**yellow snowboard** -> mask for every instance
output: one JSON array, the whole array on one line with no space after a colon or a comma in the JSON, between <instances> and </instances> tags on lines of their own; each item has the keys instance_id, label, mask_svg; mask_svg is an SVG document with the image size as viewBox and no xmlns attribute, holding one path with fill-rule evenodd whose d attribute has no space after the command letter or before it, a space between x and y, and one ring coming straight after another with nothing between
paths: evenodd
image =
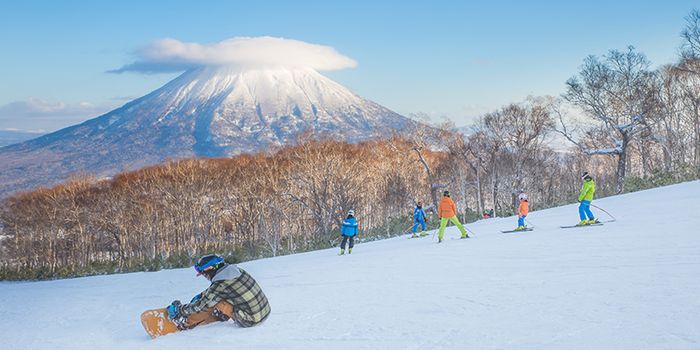
<instances>
[{"instance_id":1,"label":"yellow snowboard","mask_svg":"<svg viewBox=\"0 0 700 350\"><path fill-rule=\"evenodd\" d=\"M141 321L144 328L151 338L155 338L180 331L176 324L168 318L167 308L161 308L144 311L141 315ZM200 325L203 325L223 320L214 316L212 312L216 309L222 314L226 315L230 318L233 314L233 308L231 304L221 301L214 308L195 314L189 316L185 322L184 329L190 329Z\"/></svg>"},{"instance_id":2,"label":"yellow snowboard","mask_svg":"<svg viewBox=\"0 0 700 350\"><path fill-rule=\"evenodd\" d=\"M161 309L146 310L141 315L141 321L144 328L149 335L153 338L171 333L177 332L178 330L177 325L168 318L167 312L167 308L159 308Z\"/></svg>"}]
</instances>

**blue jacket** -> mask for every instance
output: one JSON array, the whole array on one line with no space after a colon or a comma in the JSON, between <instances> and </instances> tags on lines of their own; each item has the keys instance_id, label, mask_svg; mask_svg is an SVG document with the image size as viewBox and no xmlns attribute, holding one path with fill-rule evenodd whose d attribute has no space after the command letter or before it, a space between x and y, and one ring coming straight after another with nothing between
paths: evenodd
<instances>
[{"instance_id":1,"label":"blue jacket","mask_svg":"<svg viewBox=\"0 0 700 350\"><path fill-rule=\"evenodd\" d=\"M425 219L426 215L424 210L422 208L416 207L414 210L413 216L415 221L425 221Z\"/></svg>"},{"instance_id":2,"label":"blue jacket","mask_svg":"<svg viewBox=\"0 0 700 350\"><path fill-rule=\"evenodd\" d=\"M345 236L356 236L358 232L358 225L356 219L353 217L348 217L348 218L344 220L341 229L341 234Z\"/></svg>"}]
</instances>

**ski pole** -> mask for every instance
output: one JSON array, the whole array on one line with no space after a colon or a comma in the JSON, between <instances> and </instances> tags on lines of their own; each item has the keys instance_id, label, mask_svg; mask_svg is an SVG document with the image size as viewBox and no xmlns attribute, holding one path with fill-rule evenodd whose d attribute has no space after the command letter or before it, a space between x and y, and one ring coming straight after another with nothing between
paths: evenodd
<instances>
[{"instance_id":1,"label":"ski pole","mask_svg":"<svg viewBox=\"0 0 700 350\"><path fill-rule=\"evenodd\" d=\"M591 206L597 209L602 211L607 214L612 219L611 223L612 222L616 221L616 218L607 211L591 203L590 206Z\"/></svg>"},{"instance_id":2,"label":"ski pole","mask_svg":"<svg viewBox=\"0 0 700 350\"><path fill-rule=\"evenodd\" d=\"M471 234L472 237L475 236L475 233L471 230L468 228L467 229L466 222L463 226L468 233Z\"/></svg>"},{"instance_id":3,"label":"ski pole","mask_svg":"<svg viewBox=\"0 0 700 350\"><path fill-rule=\"evenodd\" d=\"M527 219L524 220L533 228L535 228L535 226L532 222Z\"/></svg>"},{"instance_id":4,"label":"ski pole","mask_svg":"<svg viewBox=\"0 0 700 350\"><path fill-rule=\"evenodd\" d=\"M432 231L434 232L433 233L431 237L431 242L435 240L434 239L436 233L439 229L439 222L438 220L438 225L436 229Z\"/></svg>"},{"instance_id":5,"label":"ski pole","mask_svg":"<svg viewBox=\"0 0 700 350\"><path fill-rule=\"evenodd\" d=\"M441 218L438 218L436 229L433 232L431 239L431 241L434 241L435 235L439 230L441 223Z\"/></svg>"}]
</instances>

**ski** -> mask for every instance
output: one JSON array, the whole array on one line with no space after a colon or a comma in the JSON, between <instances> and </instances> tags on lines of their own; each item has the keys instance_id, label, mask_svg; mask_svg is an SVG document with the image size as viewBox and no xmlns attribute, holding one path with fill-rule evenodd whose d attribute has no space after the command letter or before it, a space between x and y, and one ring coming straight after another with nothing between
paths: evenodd
<instances>
[{"instance_id":1,"label":"ski","mask_svg":"<svg viewBox=\"0 0 700 350\"><path fill-rule=\"evenodd\" d=\"M469 236L465 237L453 237L449 239L451 240L459 240L468 239L472 238L472 236Z\"/></svg>"},{"instance_id":2,"label":"ski","mask_svg":"<svg viewBox=\"0 0 700 350\"><path fill-rule=\"evenodd\" d=\"M501 231L501 233L512 233L519 232L532 231L535 229L531 228L525 228L527 229L515 230L511 230Z\"/></svg>"},{"instance_id":3,"label":"ski","mask_svg":"<svg viewBox=\"0 0 700 350\"><path fill-rule=\"evenodd\" d=\"M579 225L574 225L564 226L560 226L560 228L564 229L569 228L584 227L597 226L601 226L604 224L602 223L595 223L597 224Z\"/></svg>"}]
</instances>

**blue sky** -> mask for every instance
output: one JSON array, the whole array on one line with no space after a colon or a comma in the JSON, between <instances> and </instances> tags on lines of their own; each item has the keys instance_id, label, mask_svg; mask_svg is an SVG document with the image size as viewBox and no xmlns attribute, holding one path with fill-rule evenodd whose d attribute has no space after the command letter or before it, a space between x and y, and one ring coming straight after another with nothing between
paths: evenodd
<instances>
[{"instance_id":1,"label":"blue sky","mask_svg":"<svg viewBox=\"0 0 700 350\"><path fill-rule=\"evenodd\" d=\"M273 36L330 46L359 63L355 68L323 73L361 95L405 115L422 112L438 117L445 116L464 126L479 115L508 103L522 100L529 95L557 95L564 91L564 81L576 73L586 55L601 55L612 49L622 49L632 44L656 65L676 61L684 17L694 8L700 8L698 1L472 1L202 1L22 1L0 2L0 129L55 130L98 115L161 86L177 74L105 73L135 61L134 51L158 39L171 38L186 42L211 43L238 36Z\"/></svg>"}]
</instances>

